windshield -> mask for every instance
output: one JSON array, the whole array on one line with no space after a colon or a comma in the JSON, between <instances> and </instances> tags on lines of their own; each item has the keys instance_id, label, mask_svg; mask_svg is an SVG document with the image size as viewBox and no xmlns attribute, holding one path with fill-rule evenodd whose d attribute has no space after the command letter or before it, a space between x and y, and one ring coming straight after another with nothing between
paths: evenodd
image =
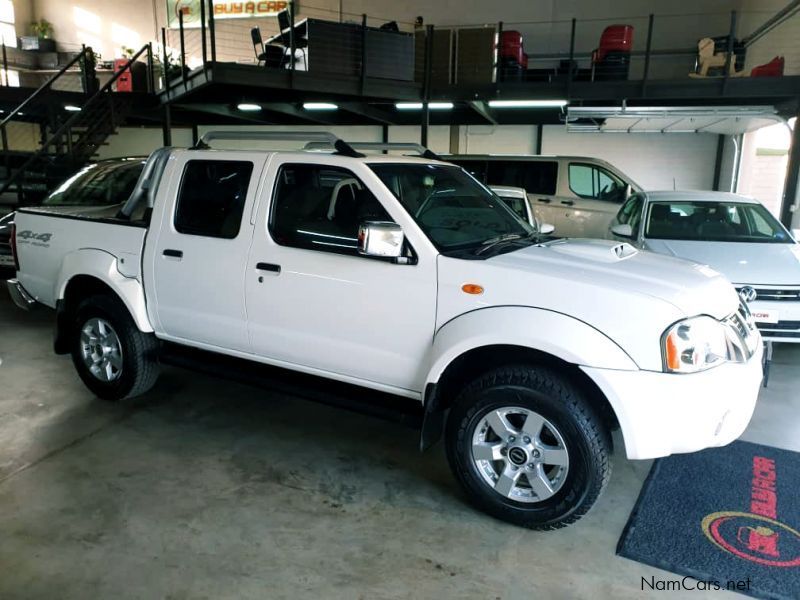
<instances>
[{"instance_id":1,"label":"windshield","mask_svg":"<svg viewBox=\"0 0 800 600\"><path fill-rule=\"evenodd\" d=\"M132 192L144 166L144 161L137 159L123 162L105 162L88 165L66 180L43 201L44 205L75 206L104 206L116 204L126 201Z\"/></svg>"},{"instance_id":2,"label":"windshield","mask_svg":"<svg viewBox=\"0 0 800 600\"><path fill-rule=\"evenodd\" d=\"M500 236L511 239L527 238L534 233L533 229L523 221L497 197L459 167L428 164L407 164L371 164L371 168L407 210L441 252L473 248L492 242Z\"/></svg>"},{"instance_id":3,"label":"windshield","mask_svg":"<svg viewBox=\"0 0 800 600\"><path fill-rule=\"evenodd\" d=\"M765 243L793 243L791 237L776 219L760 204L729 202L706 202L677 201L673 202L655 202L650 204L645 236L654 239Z\"/></svg>"}]
</instances>

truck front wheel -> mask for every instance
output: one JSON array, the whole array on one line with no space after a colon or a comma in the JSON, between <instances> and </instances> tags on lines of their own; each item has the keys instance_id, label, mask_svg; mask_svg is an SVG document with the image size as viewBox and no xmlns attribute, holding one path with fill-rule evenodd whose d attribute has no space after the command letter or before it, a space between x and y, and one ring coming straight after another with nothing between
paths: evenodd
<instances>
[{"instance_id":1,"label":"truck front wheel","mask_svg":"<svg viewBox=\"0 0 800 600\"><path fill-rule=\"evenodd\" d=\"M446 430L446 450L451 468L473 504L494 517L528 528L544 530L560 528L576 521L590 509L608 482L611 470L609 433L580 390L567 379L549 368L532 365L515 365L495 369L482 375L461 390L449 415Z\"/></svg>"},{"instance_id":2,"label":"truck front wheel","mask_svg":"<svg viewBox=\"0 0 800 600\"><path fill-rule=\"evenodd\" d=\"M143 394L153 386L158 376L158 362L157 358L158 342L154 335L141 332L121 302L107 295L95 295L84 300L78 305L74 315L72 338L72 358L77 371L86 386L98 397L108 400L117 400Z\"/></svg>"}]
</instances>

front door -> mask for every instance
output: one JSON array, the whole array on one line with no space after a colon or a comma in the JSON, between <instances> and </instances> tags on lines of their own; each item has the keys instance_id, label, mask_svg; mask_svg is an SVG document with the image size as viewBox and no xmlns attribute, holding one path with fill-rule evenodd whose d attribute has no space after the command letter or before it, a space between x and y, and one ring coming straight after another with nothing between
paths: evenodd
<instances>
[{"instance_id":1,"label":"front door","mask_svg":"<svg viewBox=\"0 0 800 600\"><path fill-rule=\"evenodd\" d=\"M567 182L570 190L574 196L570 198L560 197L553 202L557 205L556 230L559 236L601 238L606 237L609 225L625 200L626 184L614 174L597 164L570 162L567 168Z\"/></svg>"},{"instance_id":2,"label":"front door","mask_svg":"<svg viewBox=\"0 0 800 600\"><path fill-rule=\"evenodd\" d=\"M153 217L153 223L162 223L147 257L151 262L152 283L147 290L154 303L156 331L166 338L194 342L229 350L249 351L245 310L244 284L247 256L252 237L250 218L258 181L263 169L264 159L253 159L253 153L226 153L224 159L213 158L213 153L196 154L184 153L177 156L172 177Z\"/></svg>"},{"instance_id":3,"label":"front door","mask_svg":"<svg viewBox=\"0 0 800 600\"><path fill-rule=\"evenodd\" d=\"M275 181L269 202L262 198L256 220L254 239L246 270L247 309L250 339L254 352L263 357L312 371L338 375L343 380L377 383L399 393L421 391L421 366L432 342L435 324L436 292L435 253L419 252L417 264L398 264L357 254L357 234L360 221L394 221L402 226L407 237L409 257L415 255L414 246L420 247L420 234L408 216L366 165L355 165L353 172L335 165L336 158L321 156L292 162L276 161L268 167L267 181Z\"/></svg>"}]
</instances>

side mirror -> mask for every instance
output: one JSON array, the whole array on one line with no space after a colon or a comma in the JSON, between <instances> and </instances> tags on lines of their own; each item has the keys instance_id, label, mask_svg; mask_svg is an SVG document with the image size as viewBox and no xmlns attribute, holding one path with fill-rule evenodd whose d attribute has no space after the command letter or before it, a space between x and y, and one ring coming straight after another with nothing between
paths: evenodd
<instances>
[{"instance_id":1,"label":"side mirror","mask_svg":"<svg viewBox=\"0 0 800 600\"><path fill-rule=\"evenodd\" d=\"M551 224L547 223L541 223L538 227L538 233L544 235L548 235L552 234L555 230L555 226Z\"/></svg>"},{"instance_id":2,"label":"side mirror","mask_svg":"<svg viewBox=\"0 0 800 600\"><path fill-rule=\"evenodd\" d=\"M400 225L393 222L375 221L366 221L361 223L358 234L358 253L365 256L385 258L398 258L402 255L404 240L404 234Z\"/></svg>"},{"instance_id":3,"label":"side mirror","mask_svg":"<svg viewBox=\"0 0 800 600\"><path fill-rule=\"evenodd\" d=\"M627 238L634 238L632 227L628 224L616 224L611 227L611 233L617 236Z\"/></svg>"}]
</instances>

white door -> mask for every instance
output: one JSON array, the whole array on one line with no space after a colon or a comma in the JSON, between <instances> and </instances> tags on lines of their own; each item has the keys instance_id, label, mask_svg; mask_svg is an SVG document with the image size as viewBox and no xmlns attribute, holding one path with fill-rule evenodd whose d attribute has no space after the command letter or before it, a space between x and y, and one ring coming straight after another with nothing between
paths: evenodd
<instances>
[{"instance_id":1,"label":"white door","mask_svg":"<svg viewBox=\"0 0 800 600\"><path fill-rule=\"evenodd\" d=\"M606 236L610 224L625 199L626 185L619 177L601 166L589 163L570 162L567 167L566 182L573 197L560 197L554 200L557 212L555 225L560 236L601 238Z\"/></svg>"},{"instance_id":2,"label":"white door","mask_svg":"<svg viewBox=\"0 0 800 600\"><path fill-rule=\"evenodd\" d=\"M403 209L379 184L367 165L354 165L352 172L335 165L336 158L321 156L293 162L286 159L269 164L267 180L275 182L268 198L261 199L246 275L247 310L251 343L255 353L273 360L364 382L372 382L401 391L420 392L421 366L431 345L435 326L436 284L435 253L419 251L417 264L398 264L356 254L358 223L367 220L395 221L404 228L412 255L421 247L419 232Z\"/></svg>"},{"instance_id":3,"label":"white door","mask_svg":"<svg viewBox=\"0 0 800 600\"><path fill-rule=\"evenodd\" d=\"M153 214L153 222L163 224L148 255L152 265L152 283L148 292L155 304L157 332L168 339L183 340L232 350L249 351L245 307L244 282L248 252L252 237L250 218L259 178L263 170L264 158L253 160L252 153L226 153L224 159L213 158L211 153L198 154L185 153L177 155L172 178L160 204L160 214Z\"/></svg>"}]
</instances>

